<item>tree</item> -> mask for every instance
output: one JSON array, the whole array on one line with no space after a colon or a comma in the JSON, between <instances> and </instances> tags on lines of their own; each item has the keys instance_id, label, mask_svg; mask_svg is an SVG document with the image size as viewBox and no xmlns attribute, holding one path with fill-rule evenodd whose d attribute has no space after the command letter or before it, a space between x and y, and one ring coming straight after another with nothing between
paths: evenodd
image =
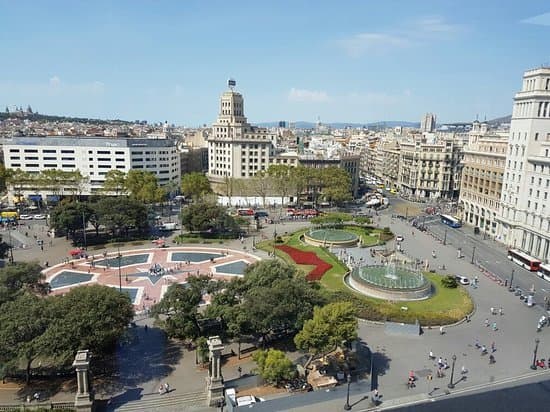
<instances>
[{"instance_id":1,"label":"tree","mask_svg":"<svg viewBox=\"0 0 550 412\"><path fill-rule=\"evenodd\" d=\"M270 349L266 351L260 350L253 354L253 360L256 362L258 371L262 378L269 383L278 385L283 381L292 379L296 373L296 369L291 360L282 351L274 349Z\"/></svg>"},{"instance_id":2,"label":"tree","mask_svg":"<svg viewBox=\"0 0 550 412\"><path fill-rule=\"evenodd\" d=\"M15 194L18 199L15 203L19 203L21 201L22 195L23 190L29 187L33 187L36 180L35 176L32 175L28 172L24 171L20 169L8 169L6 180L7 184L12 187Z\"/></svg>"},{"instance_id":3,"label":"tree","mask_svg":"<svg viewBox=\"0 0 550 412\"><path fill-rule=\"evenodd\" d=\"M117 196L124 194L126 194L126 174L118 169L113 169L109 170L105 176L105 179L102 190L106 193L113 193Z\"/></svg>"},{"instance_id":4,"label":"tree","mask_svg":"<svg viewBox=\"0 0 550 412\"><path fill-rule=\"evenodd\" d=\"M3 163L0 163L0 192L5 192L7 188L7 184L9 173L8 169L6 169Z\"/></svg>"},{"instance_id":5,"label":"tree","mask_svg":"<svg viewBox=\"0 0 550 412\"><path fill-rule=\"evenodd\" d=\"M0 236L0 259L6 258L10 249L10 245L2 240L2 236Z\"/></svg>"},{"instance_id":6,"label":"tree","mask_svg":"<svg viewBox=\"0 0 550 412\"><path fill-rule=\"evenodd\" d=\"M255 176L250 179L250 185L252 189L253 193L262 199L262 207L266 208L266 198L269 193L272 186L271 178L263 171L258 171Z\"/></svg>"},{"instance_id":7,"label":"tree","mask_svg":"<svg viewBox=\"0 0 550 412\"><path fill-rule=\"evenodd\" d=\"M163 189L159 187L157 179L155 174L146 171L133 169L129 171L126 177L126 189L130 194L131 197L144 203L149 204L161 201L165 195L165 193Z\"/></svg>"},{"instance_id":8,"label":"tree","mask_svg":"<svg viewBox=\"0 0 550 412\"><path fill-rule=\"evenodd\" d=\"M50 289L48 284L43 282L44 276L42 273L42 269L38 263L31 262L13 264L0 269L0 306L8 301L12 301L25 292L44 295L48 293Z\"/></svg>"},{"instance_id":9,"label":"tree","mask_svg":"<svg viewBox=\"0 0 550 412\"><path fill-rule=\"evenodd\" d=\"M292 183L291 179L292 173L291 166L286 165L282 164L274 164L269 166L267 170L267 175L271 177L273 186L275 191L281 196L281 205L285 205L285 198L288 197L292 190Z\"/></svg>"},{"instance_id":10,"label":"tree","mask_svg":"<svg viewBox=\"0 0 550 412\"><path fill-rule=\"evenodd\" d=\"M82 203L70 200L65 200L57 204L50 215L50 225L57 230L66 232L67 238L70 236L74 239L75 234L77 230L82 230L86 221L86 215L91 215L91 212L85 203Z\"/></svg>"},{"instance_id":11,"label":"tree","mask_svg":"<svg viewBox=\"0 0 550 412\"><path fill-rule=\"evenodd\" d=\"M94 224L98 224L104 226L113 236L120 235L127 236L130 228L136 228L142 232L148 227L147 218L147 210L145 205L137 199L124 197L104 197L92 205Z\"/></svg>"},{"instance_id":12,"label":"tree","mask_svg":"<svg viewBox=\"0 0 550 412\"><path fill-rule=\"evenodd\" d=\"M191 197L195 200L199 200L205 194L213 192L207 177L202 173L198 172L186 173L182 178L181 185L181 190L187 197Z\"/></svg>"},{"instance_id":13,"label":"tree","mask_svg":"<svg viewBox=\"0 0 550 412\"><path fill-rule=\"evenodd\" d=\"M42 346L46 355L58 365L68 365L74 358L74 354L79 350L85 348L89 349L98 357L106 354L112 351L120 337L124 334L129 323L133 319L134 313L133 305L128 295L121 293L116 289L101 285L72 288L66 295L51 297L51 321L42 338Z\"/></svg>"},{"instance_id":14,"label":"tree","mask_svg":"<svg viewBox=\"0 0 550 412\"><path fill-rule=\"evenodd\" d=\"M455 277L451 275L447 275L441 280L441 284L446 288L456 288L458 287L458 283Z\"/></svg>"},{"instance_id":15,"label":"tree","mask_svg":"<svg viewBox=\"0 0 550 412\"><path fill-rule=\"evenodd\" d=\"M202 299L203 294L207 293L216 296L223 283L219 283L206 276L194 276L188 278L186 287L180 284L174 284L170 286L160 302L153 307L152 311L157 320L158 324L165 330L169 337L173 337L183 339L195 339L202 335L202 331L199 321L202 317L198 310L198 306Z\"/></svg>"},{"instance_id":16,"label":"tree","mask_svg":"<svg viewBox=\"0 0 550 412\"><path fill-rule=\"evenodd\" d=\"M182 225L192 232L206 232L214 234L231 234L237 238L240 230L233 217L227 214L225 207L217 205L216 203L208 201L200 201L192 204L184 209L181 215Z\"/></svg>"},{"instance_id":17,"label":"tree","mask_svg":"<svg viewBox=\"0 0 550 412\"><path fill-rule=\"evenodd\" d=\"M351 188L351 177L347 171L338 167L329 167L322 170L320 174L320 180L322 188L322 193L325 199L328 201L339 203L352 199Z\"/></svg>"},{"instance_id":18,"label":"tree","mask_svg":"<svg viewBox=\"0 0 550 412\"><path fill-rule=\"evenodd\" d=\"M48 308L49 301L29 293L23 293L14 300L6 303L1 306L0 317L0 363L5 365L5 368L9 370L18 369L21 364L24 364L26 375L26 383L30 382L32 362L44 352L44 343L43 336L49 325L50 319Z\"/></svg>"},{"instance_id":19,"label":"tree","mask_svg":"<svg viewBox=\"0 0 550 412\"><path fill-rule=\"evenodd\" d=\"M294 191L296 199L296 204L299 205L301 201L301 196L307 188L307 183L308 169L305 167L300 165L290 169L290 180L293 184Z\"/></svg>"},{"instance_id":20,"label":"tree","mask_svg":"<svg viewBox=\"0 0 550 412\"><path fill-rule=\"evenodd\" d=\"M304 350L309 352L311 356L310 361L317 356L325 354L335 349L344 342L350 342L357 338L357 334L358 322L353 304L349 302L335 302L322 307L315 307L312 319L306 321L301 331L294 337L294 341L298 349Z\"/></svg>"}]
</instances>

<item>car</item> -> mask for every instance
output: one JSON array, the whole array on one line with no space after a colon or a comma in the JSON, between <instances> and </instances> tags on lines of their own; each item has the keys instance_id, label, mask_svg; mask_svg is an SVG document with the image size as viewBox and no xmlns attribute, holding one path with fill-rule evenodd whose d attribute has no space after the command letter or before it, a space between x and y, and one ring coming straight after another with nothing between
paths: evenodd
<instances>
[{"instance_id":1,"label":"car","mask_svg":"<svg viewBox=\"0 0 550 412\"><path fill-rule=\"evenodd\" d=\"M250 395L244 395L246 396L241 396L236 398L236 402L238 407L243 406L248 406L257 403L266 401L265 400L265 399L258 397Z\"/></svg>"},{"instance_id":2,"label":"car","mask_svg":"<svg viewBox=\"0 0 550 412\"><path fill-rule=\"evenodd\" d=\"M46 216L41 214L36 214L31 217L35 220L41 220L46 219Z\"/></svg>"},{"instance_id":3,"label":"car","mask_svg":"<svg viewBox=\"0 0 550 412\"><path fill-rule=\"evenodd\" d=\"M468 285L470 284L470 280L466 277L458 275L454 277L456 278L454 279L458 280L456 281L462 285Z\"/></svg>"},{"instance_id":4,"label":"car","mask_svg":"<svg viewBox=\"0 0 550 412\"><path fill-rule=\"evenodd\" d=\"M33 216L25 214L21 214L19 217L20 220L31 220Z\"/></svg>"},{"instance_id":5,"label":"car","mask_svg":"<svg viewBox=\"0 0 550 412\"><path fill-rule=\"evenodd\" d=\"M401 242L404 241L404 237L402 235L398 235L397 237L396 235L396 240L397 242Z\"/></svg>"}]
</instances>

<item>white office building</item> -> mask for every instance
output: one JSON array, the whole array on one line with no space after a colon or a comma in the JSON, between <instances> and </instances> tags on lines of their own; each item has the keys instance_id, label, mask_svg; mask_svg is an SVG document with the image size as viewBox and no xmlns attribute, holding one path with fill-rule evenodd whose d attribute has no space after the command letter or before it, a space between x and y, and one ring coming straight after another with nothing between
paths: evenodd
<instances>
[{"instance_id":1,"label":"white office building","mask_svg":"<svg viewBox=\"0 0 550 412\"><path fill-rule=\"evenodd\" d=\"M549 259L550 239L550 67L545 67L524 72L522 90L515 95L506 160L499 213L497 218L499 222L497 239L509 246L520 249L531 255L546 261Z\"/></svg>"},{"instance_id":2,"label":"white office building","mask_svg":"<svg viewBox=\"0 0 550 412\"><path fill-rule=\"evenodd\" d=\"M14 137L10 139L5 139L3 147L5 167L9 169L19 169L31 173L37 173L47 170L78 171L89 180L83 184L80 194L85 196L101 192L106 174L111 170L119 170L125 173L133 169L144 170L155 174L161 186L173 182L179 185L180 179L180 158L174 139L80 137ZM32 196L34 200L54 195L40 188L26 187L21 193L27 197ZM68 194L69 188L62 189L59 195ZM13 199L13 188L9 188L11 196Z\"/></svg>"},{"instance_id":3,"label":"white office building","mask_svg":"<svg viewBox=\"0 0 550 412\"><path fill-rule=\"evenodd\" d=\"M276 135L265 128L256 127L249 124L244 114L244 100L242 95L234 90L235 82L230 80L229 84L230 90L223 93L220 99L220 107L218 117L212 126L212 133L208 138L208 178L214 182L222 182L226 177L241 178L253 177L257 173L268 169L272 158L275 154L276 140Z\"/></svg>"}]
</instances>

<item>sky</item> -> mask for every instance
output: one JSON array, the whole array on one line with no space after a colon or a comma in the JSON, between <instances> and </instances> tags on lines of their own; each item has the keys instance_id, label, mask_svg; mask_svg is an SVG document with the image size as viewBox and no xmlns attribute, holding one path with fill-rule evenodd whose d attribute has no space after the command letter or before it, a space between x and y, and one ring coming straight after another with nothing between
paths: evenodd
<instances>
[{"instance_id":1,"label":"sky","mask_svg":"<svg viewBox=\"0 0 550 412\"><path fill-rule=\"evenodd\" d=\"M332 1L279 0L83 1L0 0L0 108L29 105L41 113L111 119L162 121L192 127L211 123L217 118L219 97L227 88L227 78L234 78L245 99L245 113L251 123L274 121L368 122L396 120L419 121L425 112L435 112L439 122L469 121L511 114L513 96L520 88L524 70L550 64L550 3L546 0L350 0Z\"/></svg>"}]
</instances>

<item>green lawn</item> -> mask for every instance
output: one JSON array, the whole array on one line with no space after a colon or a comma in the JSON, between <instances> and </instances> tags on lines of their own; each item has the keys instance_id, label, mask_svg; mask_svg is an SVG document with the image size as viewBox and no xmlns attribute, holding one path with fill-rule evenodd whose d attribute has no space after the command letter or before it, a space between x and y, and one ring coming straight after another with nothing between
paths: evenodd
<instances>
[{"instance_id":1,"label":"green lawn","mask_svg":"<svg viewBox=\"0 0 550 412\"><path fill-rule=\"evenodd\" d=\"M473 310L473 303L467 291L461 286L455 289L448 289L441 285L442 276L434 273L423 273L432 283L435 292L431 298L420 301L389 301L367 297L348 288L343 281L343 277L347 270L346 266L325 248L310 246L303 243L299 238L309 229L304 229L282 238L284 243L297 249L314 252L320 258L332 265L332 269L326 272L320 282L327 292L328 299L332 301L352 301L357 308L360 317L372 320L387 320L405 322L414 322L417 318L423 326L453 323L462 319ZM267 251L273 251L273 240L258 243L257 247ZM275 254L290 264L294 264L293 260L282 251L275 249ZM344 229L355 232L363 229L357 227ZM401 310L404 306L408 310Z\"/></svg>"}]
</instances>

